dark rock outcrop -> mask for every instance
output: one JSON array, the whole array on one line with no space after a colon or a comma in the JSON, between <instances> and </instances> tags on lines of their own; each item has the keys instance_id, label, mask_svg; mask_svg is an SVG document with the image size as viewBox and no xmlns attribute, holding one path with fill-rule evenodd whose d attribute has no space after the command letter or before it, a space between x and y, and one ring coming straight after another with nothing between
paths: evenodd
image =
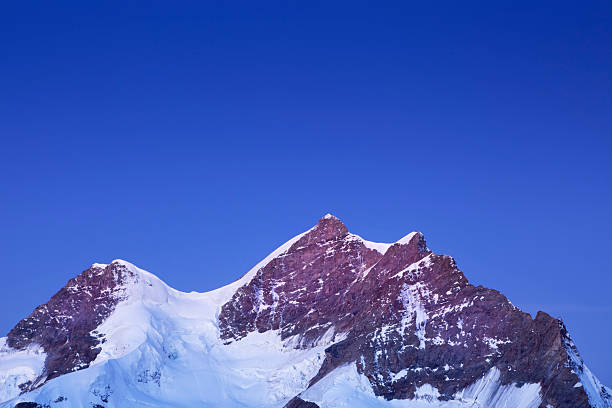
<instances>
[{"instance_id":1,"label":"dark rock outcrop","mask_svg":"<svg viewBox=\"0 0 612 408\"><path fill-rule=\"evenodd\" d=\"M23 349L34 344L40 345L47 354L44 371L40 377L34 381L21 386L22 391L26 392L43 384L47 381L66 373L86 368L96 357L100 351L99 345L103 340L95 335L95 329L111 314L118 302L123 299L123 283L133 275L121 262L115 262L109 265L94 265L71 280L45 304L37 307L28 317L22 320L8 333L7 344L16 349Z\"/></svg>"},{"instance_id":2,"label":"dark rock outcrop","mask_svg":"<svg viewBox=\"0 0 612 408\"><path fill-rule=\"evenodd\" d=\"M543 399L542 407L589 407L589 401L582 387L574 388L579 379L570 366L564 342L565 331L561 322L540 311L534 318L516 308L498 291L470 284L450 256L435 254L427 249L422 233L415 233L381 253L369 248L360 238L350 234L337 217L324 218L286 252L258 271L251 282L238 290L230 301L223 306L219 318L222 338L231 343L252 331L279 330L284 339L292 338L296 347L310 347L325 339L343 339L326 349L326 357L320 371L311 381L312 385L342 364L356 363L358 371L367 376L376 394L387 399L413 399L417 387L426 384L436 387L444 400L473 383L495 366L499 371L501 384L541 383Z\"/></svg>"},{"instance_id":3,"label":"dark rock outcrop","mask_svg":"<svg viewBox=\"0 0 612 408\"><path fill-rule=\"evenodd\" d=\"M388 399L413 399L419 387L428 384L436 388L442 400L447 400L491 371L498 372L501 385L536 383L541 386L542 408L584 408L592 406L578 376L589 374L562 322L541 311L534 318L515 307L498 291L470 284L450 256L436 254L428 249L422 233L412 233L389 247L367 242L349 232L340 219L327 215L281 254L258 270L250 281L237 289L230 300L221 306L218 321L221 339L227 344L238 341L252 332L278 331L288 346L299 348L328 345L322 365L310 382L310 387L342 365L354 364L358 372L367 377L375 394ZM117 261L107 265L94 265L69 282L45 304L38 307L8 333L7 345L18 350L39 344L47 354L43 372L38 378L18 385L22 392L28 392L61 375L86 368L96 359L105 340L96 330L128 295L127 287L139 277L124 262ZM160 384L161 372L145 370L137 376L137 382ZM284 408L318 408L317 404L301 399L302 393L289 401ZM612 398L605 387L601 387L600 399L612 407ZM111 389L92 393L106 404ZM41 407L37 403L21 402L18 408Z\"/></svg>"},{"instance_id":4,"label":"dark rock outcrop","mask_svg":"<svg viewBox=\"0 0 612 408\"><path fill-rule=\"evenodd\" d=\"M305 401L298 397L295 397L287 403L284 407L285 408L318 408L320 407L316 404L312 402Z\"/></svg>"}]
</instances>

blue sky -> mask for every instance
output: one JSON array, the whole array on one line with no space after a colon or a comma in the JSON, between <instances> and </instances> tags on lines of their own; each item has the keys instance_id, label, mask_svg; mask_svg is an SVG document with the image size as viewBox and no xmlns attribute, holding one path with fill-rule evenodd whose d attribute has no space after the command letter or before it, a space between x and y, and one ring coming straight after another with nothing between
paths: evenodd
<instances>
[{"instance_id":1,"label":"blue sky","mask_svg":"<svg viewBox=\"0 0 612 408\"><path fill-rule=\"evenodd\" d=\"M515 304L532 313L540 309L563 318L588 364L605 383L612 386L612 302L611 289L612 127L612 5L608 2L556 2L502 4L439 2L434 5L389 2L383 7L374 2L244 3L104 3L100 5L38 2L5 5L0 20L0 198L0 275L4 287L0 299L0 333L4 333L89 264L123 258L153 272L177 289L205 291L235 280L279 244L310 227L328 211L340 217L352 231L371 240L393 241L413 230L423 231L432 250L453 255L471 282L499 289Z\"/></svg>"}]
</instances>

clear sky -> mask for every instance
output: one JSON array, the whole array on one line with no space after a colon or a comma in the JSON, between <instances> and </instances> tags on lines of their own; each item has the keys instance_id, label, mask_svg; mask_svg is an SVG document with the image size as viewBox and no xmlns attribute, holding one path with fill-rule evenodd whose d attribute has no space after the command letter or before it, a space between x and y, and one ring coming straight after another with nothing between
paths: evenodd
<instances>
[{"instance_id":1,"label":"clear sky","mask_svg":"<svg viewBox=\"0 0 612 408\"><path fill-rule=\"evenodd\" d=\"M153 272L177 289L206 291L235 280L279 244L310 227L328 211L340 217L353 232L371 240L394 241L412 230L423 231L432 250L453 255L471 282L499 289L514 303L532 314L540 309L563 318L588 364L605 383L612 385L612 222L612 2L425 2L300 2L300 6L283 2L204 2L83 3L92 2L13 2L4 4L0 18L0 241L0 330L2 334L91 263L123 258Z\"/></svg>"}]
</instances>

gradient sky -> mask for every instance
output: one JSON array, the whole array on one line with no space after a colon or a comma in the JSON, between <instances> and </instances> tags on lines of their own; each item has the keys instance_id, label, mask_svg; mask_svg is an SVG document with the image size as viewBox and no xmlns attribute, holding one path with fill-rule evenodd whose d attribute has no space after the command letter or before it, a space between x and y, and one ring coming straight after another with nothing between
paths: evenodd
<instances>
[{"instance_id":1,"label":"gradient sky","mask_svg":"<svg viewBox=\"0 0 612 408\"><path fill-rule=\"evenodd\" d=\"M531 313L541 309L564 319L587 363L607 385L612 385L612 237L611 233L612 185L612 2L503 2L409 4L409 2L339 2L263 3L166 2L86 4L63 2L15 2L4 4L0 19L0 280L0 333L4 333L91 263L123 258L153 272L177 289L206 291L235 280L278 245L310 227L328 211L340 217L353 232L374 241L394 241L413 230L423 231L432 250L453 255L471 282L499 289L515 304Z\"/></svg>"}]
</instances>

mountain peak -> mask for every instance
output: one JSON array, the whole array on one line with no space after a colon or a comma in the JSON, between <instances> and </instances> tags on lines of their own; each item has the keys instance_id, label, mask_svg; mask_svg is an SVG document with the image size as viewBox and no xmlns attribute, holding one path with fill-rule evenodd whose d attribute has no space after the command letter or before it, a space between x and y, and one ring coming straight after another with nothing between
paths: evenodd
<instances>
[{"instance_id":1,"label":"mountain peak","mask_svg":"<svg viewBox=\"0 0 612 408\"><path fill-rule=\"evenodd\" d=\"M411 232L411 233L401 238L400 240L396 241L396 245L397 244L403 245L410 244L412 240L416 238L417 240L424 239L423 233L419 232Z\"/></svg>"},{"instance_id":2,"label":"mountain peak","mask_svg":"<svg viewBox=\"0 0 612 408\"><path fill-rule=\"evenodd\" d=\"M330 214L327 214L320 219L317 223L304 237L309 243L324 242L344 237L348 234L348 230L345 224L338 218Z\"/></svg>"},{"instance_id":3,"label":"mountain peak","mask_svg":"<svg viewBox=\"0 0 612 408\"><path fill-rule=\"evenodd\" d=\"M110 265L114 265L123 266L130 270L140 269L133 264L129 262L122 259L114 259L110 264Z\"/></svg>"},{"instance_id":4,"label":"mountain peak","mask_svg":"<svg viewBox=\"0 0 612 408\"><path fill-rule=\"evenodd\" d=\"M573 408L582 407L612 408L612 391L600 383L586 367L562 322L540 311L534 319L511 304L501 292L470 284L450 256L437 254L428 249L423 234L415 231L392 243L373 243L351 233L337 217L326 214L309 230L287 241L234 283L208 293L183 293L172 289L150 273L118 258L109 264L93 264L22 321L0 342L0 408L23 406L61 408L64 400L101 407L123 407L121 401L136 401L144 395L159 400L151 407L235 406L277 408L338 406L349 400L339 390L382 407L384 400L429 401L432 408L452 405L459 407ZM202 393L201 384L214 384L208 393ZM25 356L37 364L22 368ZM74 387L75 378L86 386ZM257 384L245 392L244 384ZM205 376L196 384L193 376Z\"/></svg>"},{"instance_id":5,"label":"mountain peak","mask_svg":"<svg viewBox=\"0 0 612 408\"><path fill-rule=\"evenodd\" d=\"M393 246L408 247L415 248L419 254L424 254L430 251L427 247L426 242L424 235L420 232L413 232L398 240Z\"/></svg>"},{"instance_id":6,"label":"mountain peak","mask_svg":"<svg viewBox=\"0 0 612 408\"><path fill-rule=\"evenodd\" d=\"M346 227L339 218L329 213L328 213L321 218L318 220L317 225L339 225L345 228L347 228Z\"/></svg>"}]
</instances>

